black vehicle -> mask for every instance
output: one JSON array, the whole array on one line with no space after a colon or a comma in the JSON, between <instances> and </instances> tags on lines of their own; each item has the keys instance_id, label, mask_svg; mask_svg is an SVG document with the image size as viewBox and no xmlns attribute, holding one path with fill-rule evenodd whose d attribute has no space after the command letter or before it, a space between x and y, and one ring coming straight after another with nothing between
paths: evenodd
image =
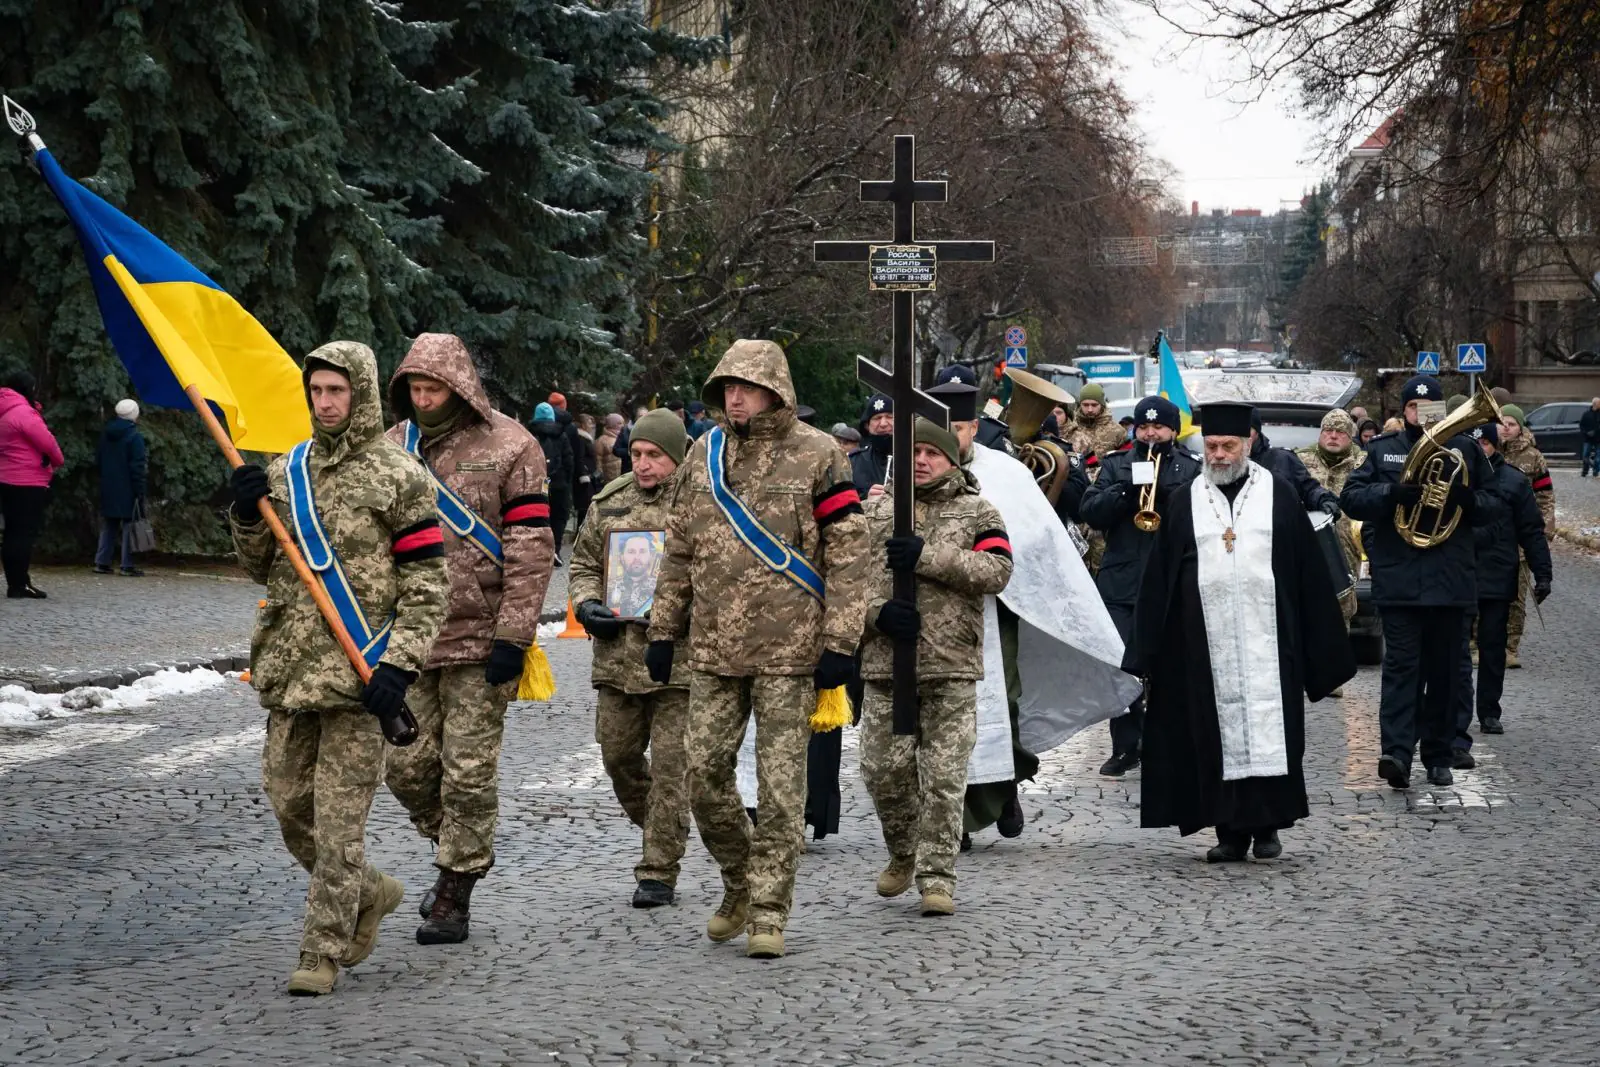
<instances>
[{"instance_id":1,"label":"black vehicle","mask_svg":"<svg viewBox=\"0 0 1600 1067\"><path fill-rule=\"evenodd\" d=\"M1582 442L1579 420L1591 406L1589 402L1555 402L1542 405L1526 414L1526 427L1535 435L1537 447L1549 458L1575 456L1579 454Z\"/></svg>"}]
</instances>

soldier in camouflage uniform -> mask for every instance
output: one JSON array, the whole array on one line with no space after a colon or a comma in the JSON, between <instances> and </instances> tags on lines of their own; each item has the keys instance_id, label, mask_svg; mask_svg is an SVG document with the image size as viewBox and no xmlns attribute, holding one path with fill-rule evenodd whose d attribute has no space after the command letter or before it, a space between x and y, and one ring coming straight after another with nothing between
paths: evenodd
<instances>
[{"instance_id":1,"label":"soldier in camouflage uniform","mask_svg":"<svg viewBox=\"0 0 1600 1067\"><path fill-rule=\"evenodd\" d=\"M1077 456L1081 458L1086 476L1091 483L1097 475L1101 461L1127 444L1127 435L1123 427L1114 420L1105 405L1103 386L1090 381L1080 391L1074 419L1064 436ZM1088 545L1084 561L1091 575L1097 573L1105 548L1105 535L1085 523L1078 526Z\"/></svg>"},{"instance_id":2,"label":"soldier in camouflage uniform","mask_svg":"<svg viewBox=\"0 0 1600 1067\"><path fill-rule=\"evenodd\" d=\"M646 624L621 621L604 602L608 542L613 531L666 529L677 495L677 473L688 444L683 424L674 413L662 407L637 420L630 437L631 472L609 483L595 498L575 542L570 561L570 595L579 621L594 639L592 681L597 691L596 738L616 796L630 820L643 831L643 855L634 872L637 884L632 904L645 909L671 903L689 829L686 735L689 697L687 671L672 684L660 685L651 680L645 667Z\"/></svg>"},{"instance_id":3,"label":"soldier in camouflage uniform","mask_svg":"<svg viewBox=\"0 0 1600 1067\"><path fill-rule=\"evenodd\" d=\"M807 747L817 691L842 686L852 677L870 579L866 525L847 460L830 435L797 422L794 390L783 349L771 341L739 340L726 352L701 393L707 406L720 409L727 483L764 527L812 565L826 586L821 600L761 560L737 534L713 497L708 462L712 431L697 439L681 476L680 498L669 523L646 657L652 679L661 684L671 681L674 649L686 636L691 694L688 739L691 806L705 844L722 869L725 898L706 928L713 941L728 941L748 926L747 954L761 959L781 956L803 836ZM735 784L736 753L752 712L756 721L759 822L753 833Z\"/></svg>"},{"instance_id":4,"label":"soldier in camouflage uniform","mask_svg":"<svg viewBox=\"0 0 1600 1067\"><path fill-rule=\"evenodd\" d=\"M878 894L891 898L905 891L915 876L923 915L953 915L954 864L962 832L968 763L977 733L977 681L983 677L984 596L1001 593L1012 573L1010 546L999 511L981 498L959 465L960 445L955 434L919 417L914 428L915 536L893 537L893 499L885 493L867 504L874 559L886 558L887 568L875 571L876 587L868 606L862 673L867 684L861 736L861 771L880 818L890 860L876 882ZM918 732L910 736L893 734L893 643L896 638L917 640ZM893 570L913 570L918 579L916 602L892 599Z\"/></svg>"},{"instance_id":5,"label":"soldier in camouflage uniform","mask_svg":"<svg viewBox=\"0 0 1600 1067\"><path fill-rule=\"evenodd\" d=\"M1555 538L1555 508L1552 479L1546 460L1538 448L1532 431L1526 429L1524 412L1517 404L1503 404L1500 451L1506 462L1520 470L1529 480L1544 523L1547 542ZM1520 669L1519 649L1526 618L1526 602L1531 584L1529 568L1525 558L1520 565L1517 590L1510 608L1506 665L1508 669Z\"/></svg>"},{"instance_id":6,"label":"soldier in camouflage uniform","mask_svg":"<svg viewBox=\"0 0 1600 1067\"><path fill-rule=\"evenodd\" d=\"M384 439L376 359L366 345L342 341L322 346L307 356L303 375L315 427L307 465L317 513L365 616L376 626L393 617L387 646L365 687L258 511L260 500L268 497L284 524L294 531L283 456L266 469L248 464L234 471L231 527L238 556L252 579L267 586L251 645L251 682L269 713L263 760L263 783L289 851L310 875L299 963L288 984L291 994L331 993L339 965L357 964L373 951L379 922L403 900L403 886L364 861L364 830L374 794L383 777L385 741L375 714L394 714L421 669L447 612L448 581L433 491L424 473L405 451Z\"/></svg>"},{"instance_id":7,"label":"soldier in camouflage uniform","mask_svg":"<svg viewBox=\"0 0 1600 1067\"><path fill-rule=\"evenodd\" d=\"M1350 473L1365 463L1367 458L1365 451L1352 443L1356 423L1343 409L1333 409L1326 414L1321 423L1318 444L1296 450L1296 454L1316 482L1336 496L1340 495ZM1351 520L1342 514L1336 521L1335 529L1352 573L1358 573L1360 556ZM1347 628L1357 609L1355 591L1353 587L1340 597L1341 610Z\"/></svg>"},{"instance_id":8,"label":"soldier in camouflage uniform","mask_svg":"<svg viewBox=\"0 0 1600 1067\"><path fill-rule=\"evenodd\" d=\"M468 940L472 888L491 869L498 808L498 771L507 705L515 693L527 648L533 644L554 558L542 447L519 422L493 409L463 342L451 334L422 333L390 380L390 407L401 421L388 432L389 439L403 446L414 423L419 456L430 472L481 520L501 543L501 562L442 522L450 581L449 614L410 696L418 724L417 742L390 753L386 782L422 836L436 844L437 881L423 897L419 944L455 944Z\"/></svg>"}]
</instances>

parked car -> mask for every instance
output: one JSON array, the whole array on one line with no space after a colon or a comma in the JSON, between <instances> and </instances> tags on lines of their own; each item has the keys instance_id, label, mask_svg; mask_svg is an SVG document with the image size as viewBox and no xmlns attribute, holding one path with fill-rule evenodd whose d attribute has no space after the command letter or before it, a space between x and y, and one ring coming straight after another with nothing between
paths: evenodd
<instances>
[{"instance_id":1,"label":"parked car","mask_svg":"<svg viewBox=\"0 0 1600 1067\"><path fill-rule=\"evenodd\" d=\"M1533 432L1538 447L1547 456L1553 458L1575 456L1579 453L1582 438L1577 424L1582 415L1590 406L1590 402L1554 402L1541 405L1526 414L1526 427Z\"/></svg>"}]
</instances>

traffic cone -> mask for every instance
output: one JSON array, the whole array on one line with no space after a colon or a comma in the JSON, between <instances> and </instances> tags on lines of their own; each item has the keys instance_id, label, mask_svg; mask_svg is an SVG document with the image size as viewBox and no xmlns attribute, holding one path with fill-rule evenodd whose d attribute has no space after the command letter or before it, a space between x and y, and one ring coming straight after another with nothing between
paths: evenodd
<instances>
[{"instance_id":1,"label":"traffic cone","mask_svg":"<svg viewBox=\"0 0 1600 1067\"><path fill-rule=\"evenodd\" d=\"M569 597L566 626L557 636L562 639L587 638L588 634L577 621L573 604Z\"/></svg>"}]
</instances>

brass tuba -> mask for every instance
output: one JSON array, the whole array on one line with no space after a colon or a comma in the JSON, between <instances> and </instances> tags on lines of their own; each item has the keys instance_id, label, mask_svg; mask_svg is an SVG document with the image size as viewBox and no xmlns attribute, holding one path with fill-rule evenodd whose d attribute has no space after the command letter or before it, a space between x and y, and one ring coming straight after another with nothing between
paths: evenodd
<instances>
[{"instance_id":1,"label":"brass tuba","mask_svg":"<svg viewBox=\"0 0 1600 1067\"><path fill-rule=\"evenodd\" d=\"M1071 395L1046 379L1022 370L1008 369L1005 373L1012 383L1012 395L1005 419L1015 441L1024 442L1035 436L1054 406L1070 409L1075 402ZM1070 475L1071 467L1066 450L1053 442L1041 441L1019 445L1018 459L1033 471L1036 481L1054 508Z\"/></svg>"},{"instance_id":2,"label":"brass tuba","mask_svg":"<svg viewBox=\"0 0 1600 1067\"><path fill-rule=\"evenodd\" d=\"M1462 514L1459 507L1447 512L1449 495L1458 482L1464 487L1469 484L1470 463L1458 450L1445 447L1450 438L1464 431L1502 417L1499 406L1480 380L1476 393L1466 404L1433 425L1425 428L1422 436L1409 453L1400 479L1403 484L1421 485L1423 492L1421 500L1408 511L1404 506L1396 506L1394 520L1398 535L1414 548L1425 549L1449 539L1457 528Z\"/></svg>"}]
</instances>

